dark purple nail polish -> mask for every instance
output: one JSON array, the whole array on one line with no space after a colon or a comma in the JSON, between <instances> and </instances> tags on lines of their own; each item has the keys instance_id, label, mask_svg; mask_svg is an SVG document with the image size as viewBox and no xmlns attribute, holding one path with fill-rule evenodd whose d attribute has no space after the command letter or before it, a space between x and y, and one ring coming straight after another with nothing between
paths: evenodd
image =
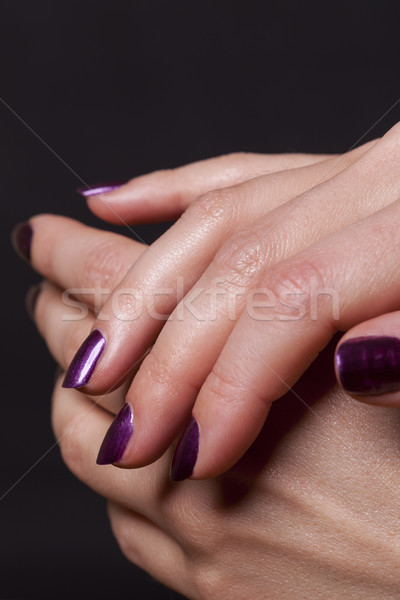
<instances>
[{"instance_id":1,"label":"dark purple nail polish","mask_svg":"<svg viewBox=\"0 0 400 600\"><path fill-rule=\"evenodd\" d=\"M104 194L119 188L127 182L116 181L114 182L102 182L93 184L86 187L80 187L75 190L80 194L85 197L87 197L95 195Z\"/></svg>"},{"instance_id":2,"label":"dark purple nail polish","mask_svg":"<svg viewBox=\"0 0 400 600\"><path fill-rule=\"evenodd\" d=\"M126 403L116 417L110 426L104 438L99 451L96 463L100 465L112 464L119 461L122 457L133 432L133 413L130 404Z\"/></svg>"},{"instance_id":3,"label":"dark purple nail polish","mask_svg":"<svg viewBox=\"0 0 400 600\"><path fill-rule=\"evenodd\" d=\"M340 382L345 391L358 395L380 395L400 390L400 338L388 336L365 336L343 342L338 349L335 358L337 374Z\"/></svg>"},{"instance_id":4,"label":"dark purple nail polish","mask_svg":"<svg viewBox=\"0 0 400 600\"><path fill-rule=\"evenodd\" d=\"M38 284L30 287L27 293L25 301L26 305L26 308L29 315L33 320L34 318L34 312L38 297L40 294L41 290L41 286L42 285Z\"/></svg>"},{"instance_id":5,"label":"dark purple nail polish","mask_svg":"<svg viewBox=\"0 0 400 600\"><path fill-rule=\"evenodd\" d=\"M87 384L104 349L106 342L105 338L99 330L94 329L79 348L72 361L66 373L62 386L65 388L80 388Z\"/></svg>"},{"instance_id":6,"label":"dark purple nail polish","mask_svg":"<svg viewBox=\"0 0 400 600\"><path fill-rule=\"evenodd\" d=\"M173 481L180 481L186 479L192 475L197 460L199 449L199 429L198 424L195 418L191 417L190 421L185 430L176 447L171 466L170 477Z\"/></svg>"},{"instance_id":7,"label":"dark purple nail polish","mask_svg":"<svg viewBox=\"0 0 400 600\"><path fill-rule=\"evenodd\" d=\"M15 227L12 233L12 240L13 246L19 256L29 262L31 257L31 246L33 234L33 228L29 222L25 222L20 224Z\"/></svg>"}]
</instances>

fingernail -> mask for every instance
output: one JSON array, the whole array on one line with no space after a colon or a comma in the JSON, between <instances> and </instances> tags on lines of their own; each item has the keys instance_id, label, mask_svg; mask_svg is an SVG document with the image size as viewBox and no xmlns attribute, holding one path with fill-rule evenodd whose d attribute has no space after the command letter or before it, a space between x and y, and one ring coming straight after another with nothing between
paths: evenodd
<instances>
[{"instance_id":1,"label":"fingernail","mask_svg":"<svg viewBox=\"0 0 400 600\"><path fill-rule=\"evenodd\" d=\"M28 313L32 320L34 319L34 312L37 301L41 291L41 284L37 284L30 287L27 293L25 300L26 308Z\"/></svg>"},{"instance_id":2,"label":"fingernail","mask_svg":"<svg viewBox=\"0 0 400 600\"><path fill-rule=\"evenodd\" d=\"M110 183L102 182L93 184L88 186L82 187L77 188L76 191L81 195L85 197L107 193L119 188L127 182L116 181L114 182L108 182Z\"/></svg>"},{"instance_id":3,"label":"fingernail","mask_svg":"<svg viewBox=\"0 0 400 600\"><path fill-rule=\"evenodd\" d=\"M186 479L192 475L198 456L199 446L199 429L198 424L195 418L191 417L190 421L185 430L176 447L171 466L170 477L174 481L180 481Z\"/></svg>"},{"instance_id":4,"label":"fingernail","mask_svg":"<svg viewBox=\"0 0 400 600\"><path fill-rule=\"evenodd\" d=\"M119 461L122 458L128 443L133 433L133 412L129 403L126 403L116 417L110 426L104 438L99 451L96 463L100 465L112 464Z\"/></svg>"},{"instance_id":5,"label":"fingernail","mask_svg":"<svg viewBox=\"0 0 400 600\"><path fill-rule=\"evenodd\" d=\"M65 388L77 388L82 387L87 384L104 349L106 342L105 338L99 330L94 329L79 348L72 361L66 373L62 386Z\"/></svg>"},{"instance_id":6,"label":"fingernail","mask_svg":"<svg viewBox=\"0 0 400 600\"><path fill-rule=\"evenodd\" d=\"M33 234L33 228L29 222L25 222L17 225L14 229L12 233L12 243L14 248L19 256L29 262L31 257L31 246Z\"/></svg>"},{"instance_id":7,"label":"fingernail","mask_svg":"<svg viewBox=\"0 0 400 600\"><path fill-rule=\"evenodd\" d=\"M335 359L337 373L341 384L345 391L360 395L380 395L400 390L400 338L388 336L366 336L349 340L341 344L337 351Z\"/></svg>"}]
</instances>

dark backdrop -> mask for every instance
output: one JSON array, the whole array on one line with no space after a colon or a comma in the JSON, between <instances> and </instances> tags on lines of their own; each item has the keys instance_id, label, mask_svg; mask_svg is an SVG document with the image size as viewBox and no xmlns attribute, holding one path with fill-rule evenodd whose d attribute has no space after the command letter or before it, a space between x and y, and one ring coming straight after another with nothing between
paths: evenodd
<instances>
[{"instance_id":1,"label":"dark backdrop","mask_svg":"<svg viewBox=\"0 0 400 600\"><path fill-rule=\"evenodd\" d=\"M179 596L161 586L123 559L112 537L105 512L105 502L72 477L62 463L50 430L49 407L54 365L24 310L24 292L38 277L12 253L9 242L10 228L34 213L46 211L64 214L101 226L73 190L80 183L75 173L85 181L124 179L141 173L233 151L281 152L286 151L340 152L381 134L400 118L400 104L389 110L400 96L399 16L395 2L300 2L294 1L259 2L226 0L110 1L1 0L0 5L0 145L2 288L2 406L0 426L0 522L0 598L58 597L117 597L129 589L133 598L171 599ZM163 229L143 226L136 230L149 242Z\"/></svg>"}]
</instances>

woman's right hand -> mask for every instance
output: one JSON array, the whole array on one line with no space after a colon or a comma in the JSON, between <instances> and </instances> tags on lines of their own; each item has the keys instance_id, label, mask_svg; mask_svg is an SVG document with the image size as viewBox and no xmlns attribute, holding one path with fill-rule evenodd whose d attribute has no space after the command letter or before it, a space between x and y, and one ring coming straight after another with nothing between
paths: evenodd
<instances>
[{"instance_id":1,"label":"woman's right hand","mask_svg":"<svg viewBox=\"0 0 400 600\"><path fill-rule=\"evenodd\" d=\"M173 170L161 171L135 178L118 190L118 195L109 207L102 195L89 195L89 205L96 214L107 221L126 225L126 219L132 222L132 210L135 214L135 222L141 221L150 222L178 216L197 200L198 196L224 185L234 185L257 176L270 174L275 186L274 193L265 199L267 207L272 207L289 199L291 195L345 167L366 151L373 142L351 152L345 158L334 155L289 154L269 155L237 153L197 162ZM128 237L88 227L70 218L52 215L39 215L16 227L13 233L13 245L18 254L29 262L36 271L63 290L63 311L56 316L64 321L67 331L69 321L78 321L82 324L74 332L64 350L71 359L83 339L109 296L148 247L144 244ZM127 371L123 373L122 379L129 377L136 368L130 364Z\"/></svg>"},{"instance_id":2,"label":"woman's right hand","mask_svg":"<svg viewBox=\"0 0 400 600\"><path fill-rule=\"evenodd\" d=\"M175 479L214 477L235 464L258 435L273 401L282 396L326 345L336 330L345 330L367 318L398 307L398 234L400 179L398 175L400 132L399 123L376 143L361 149L357 159L338 171L318 186L303 178L299 189L298 173L327 173L326 161L303 168L257 177L238 185L213 192L196 200L173 227L144 253L102 308L91 335L82 345L68 369L64 386L83 387L90 393L101 393L116 381L158 335L155 345L144 361L127 394L127 401L135 415L135 434L128 440L124 453L112 454L113 439L108 439L108 452L99 454L99 462L139 468L160 456L184 428L170 474ZM118 205L120 190L105 196L107 206ZM141 201L140 192L132 204L132 218ZM297 185L297 196L282 204L282 191L290 198ZM272 204L264 204L267 197L272 198ZM118 417L114 425L118 438Z\"/></svg>"},{"instance_id":3,"label":"woman's right hand","mask_svg":"<svg viewBox=\"0 0 400 600\"><path fill-rule=\"evenodd\" d=\"M121 328L120 335L113 331L113 349L120 348L114 360L107 359L107 349L94 378L87 389L89 393L104 392L112 386L116 387L132 368L132 362L140 361L148 346L164 323L164 318L151 319L151 312L133 323L104 319L104 281L110 292L126 272L126 265L134 263L141 253L141 258L133 268L133 273L142 273L145 287L153 297L164 293L163 285L182 270L182 276L196 276L197 247L212 254L214 250L208 247L208 234L202 239L207 229L217 246L221 241L218 235L219 228L226 225L226 214L213 232L213 216L204 213L203 229L193 229L193 246L186 257L184 244L181 253L184 265L179 265L175 255L179 249L173 228L143 255L138 244L131 255L128 250L122 259L116 249L115 237L109 242L110 234L100 235L54 217L36 217L31 220L35 232L32 247L32 262L39 271L63 287L75 287L75 293L82 292L82 287L91 288L91 299L86 295L87 302L93 302L93 288L98 281L95 313L101 308L97 323L101 323L101 329L111 328L117 322ZM216 323L206 317L206 322L193 320L188 313L184 322L167 323L153 350L135 379L136 396L134 404L136 424L135 443L128 449L121 466L140 466L156 459L174 439L183 425L193 401L194 381L200 383L234 324L224 313L226 297L222 301ZM301 167L278 171L248 180L221 194L245 194L251 199L251 190L258 191L258 197L254 196L254 205L271 219L271 237L277 244L268 260L273 264L337 227L377 209L376 204L360 202L345 206L342 198L343 212L338 210L338 203L329 203L329 219L326 214L327 209L318 199L318 190L312 195L311 188L325 179L343 172L365 156L375 143L371 143L343 157L333 157ZM209 448L201 452L203 463L194 476L206 477L226 469L237 460L257 435L262 423L251 399L245 400L237 413L225 414L215 422L220 452ZM199 190L198 178L188 176L200 168L208 172L201 180L202 189L225 170L215 169L215 163L221 164L222 159L215 159L204 165L192 165L183 169L183 190L192 181L192 197L187 191L183 194L192 207L197 207L193 214L202 214L204 198L194 199ZM168 347L168 372L149 377L149 358L154 358L163 344ZM172 182L171 174L154 174L131 182L136 201L129 210L135 212L141 204L137 199L138 189L149 189L149 182L155 180L160 188L160 177ZM165 194L164 205L176 205L179 188L180 175ZM245 280L251 289L263 264L260 259L254 275ZM157 208L148 207L150 216L160 209L160 197L155 194ZM306 219L308 226L299 231L297 218ZM136 350L132 353L131 340L125 338L135 334ZM192 239L183 223L186 242ZM232 415L237 422L225 427ZM263 157L264 167L271 161L271 157ZM112 300L122 292L120 286L112 296ZM237 179L237 169L232 169L230 176ZM253 230L249 230L250 240L257 238ZM182 336L189 334L189 339L182 343ZM185 353L185 361L180 360L182 349ZM268 408L267 402L263 409L263 419ZM232 436L232 425L238 435ZM260 192L268 188L267 196ZM308 190L303 202L302 193ZM201 361L195 358L201 352ZM162 272L161 279L154 276ZM190 263L196 254L195 264ZM166 242L172 237L171 246Z\"/></svg>"}]
</instances>

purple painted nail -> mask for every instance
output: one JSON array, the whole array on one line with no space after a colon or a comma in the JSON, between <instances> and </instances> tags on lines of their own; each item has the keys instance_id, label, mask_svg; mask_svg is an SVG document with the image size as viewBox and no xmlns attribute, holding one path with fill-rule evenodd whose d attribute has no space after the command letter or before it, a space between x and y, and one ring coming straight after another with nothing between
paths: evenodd
<instances>
[{"instance_id":1,"label":"purple painted nail","mask_svg":"<svg viewBox=\"0 0 400 600\"><path fill-rule=\"evenodd\" d=\"M365 336L343 342L339 347L335 356L336 368L339 380L345 391L358 395L380 395L400 390L400 338L388 336Z\"/></svg>"},{"instance_id":2,"label":"purple painted nail","mask_svg":"<svg viewBox=\"0 0 400 600\"><path fill-rule=\"evenodd\" d=\"M197 459L199 450L199 428L196 419L192 416L176 447L171 466L170 477L173 481L180 481L186 479L192 475Z\"/></svg>"},{"instance_id":3,"label":"purple painted nail","mask_svg":"<svg viewBox=\"0 0 400 600\"><path fill-rule=\"evenodd\" d=\"M30 287L27 293L25 301L27 311L30 317L34 320L34 312L38 297L41 291L41 284L37 284Z\"/></svg>"},{"instance_id":4,"label":"purple painted nail","mask_svg":"<svg viewBox=\"0 0 400 600\"><path fill-rule=\"evenodd\" d=\"M31 257L31 246L33 234L33 228L29 222L25 222L20 224L15 227L12 233L12 240L13 246L19 256L29 262Z\"/></svg>"},{"instance_id":5,"label":"purple painted nail","mask_svg":"<svg viewBox=\"0 0 400 600\"><path fill-rule=\"evenodd\" d=\"M104 438L100 448L96 462L97 464L102 465L112 464L119 461L122 457L133 432L133 412L129 403L126 403L116 417L110 426Z\"/></svg>"},{"instance_id":6,"label":"purple painted nail","mask_svg":"<svg viewBox=\"0 0 400 600\"><path fill-rule=\"evenodd\" d=\"M114 182L107 182L109 183L103 182L97 183L84 187L80 187L75 190L82 196L87 197L95 195L104 194L119 188L127 182L116 181Z\"/></svg>"},{"instance_id":7,"label":"purple painted nail","mask_svg":"<svg viewBox=\"0 0 400 600\"><path fill-rule=\"evenodd\" d=\"M105 338L99 330L95 328L82 344L75 355L66 373L62 386L65 388L80 388L87 384L104 349L106 342Z\"/></svg>"}]
</instances>

